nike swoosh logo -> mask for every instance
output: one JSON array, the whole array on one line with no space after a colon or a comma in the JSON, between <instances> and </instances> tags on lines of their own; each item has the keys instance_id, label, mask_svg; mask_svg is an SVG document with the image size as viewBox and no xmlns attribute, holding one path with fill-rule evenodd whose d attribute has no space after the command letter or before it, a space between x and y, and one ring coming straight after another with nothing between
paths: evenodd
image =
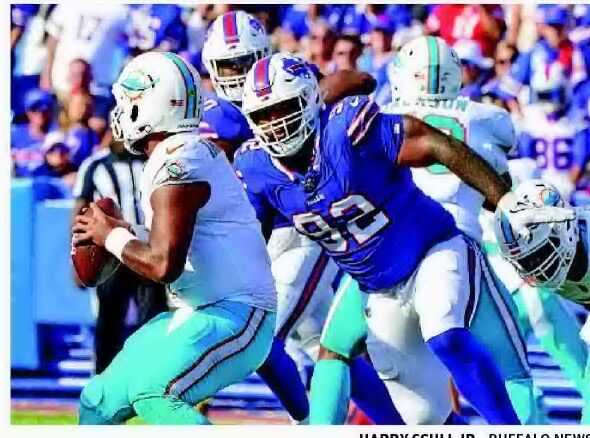
<instances>
[{"instance_id":1,"label":"nike swoosh logo","mask_svg":"<svg viewBox=\"0 0 590 438\"><path fill-rule=\"evenodd\" d=\"M171 154L183 146L183 144L179 144L181 145L172 146L168 146L166 150L167 154Z\"/></svg>"}]
</instances>

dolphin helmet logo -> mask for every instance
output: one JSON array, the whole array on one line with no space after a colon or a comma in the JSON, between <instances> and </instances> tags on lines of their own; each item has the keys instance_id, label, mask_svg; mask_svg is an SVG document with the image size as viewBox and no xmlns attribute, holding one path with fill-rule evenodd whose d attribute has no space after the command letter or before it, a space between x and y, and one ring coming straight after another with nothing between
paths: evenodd
<instances>
[{"instance_id":1,"label":"dolphin helmet logo","mask_svg":"<svg viewBox=\"0 0 590 438\"><path fill-rule=\"evenodd\" d=\"M140 99L145 91L151 88L154 88L159 81L159 78L155 79L149 74L141 70L136 70L129 73L129 75L120 83L126 95L130 101L134 101Z\"/></svg>"}]
</instances>

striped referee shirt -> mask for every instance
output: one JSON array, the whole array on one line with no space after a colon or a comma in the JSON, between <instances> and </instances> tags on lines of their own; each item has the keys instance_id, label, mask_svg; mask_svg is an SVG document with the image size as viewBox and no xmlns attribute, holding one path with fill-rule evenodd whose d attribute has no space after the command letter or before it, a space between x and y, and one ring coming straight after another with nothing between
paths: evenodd
<instances>
[{"instance_id":1,"label":"striped referee shirt","mask_svg":"<svg viewBox=\"0 0 590 438\"><path fill-rule=\"evenodd\" d=\"M76 177L76 182L73 189L73 194L76 198L91 202L103 197L110 197L115 201L121 210L124 220L133 224L143 224L143 216L140 206L140 200L139 183L143 160L130 154L118 155L107 150L94 153L82 163Z\"/></svg>"}]
</instances>

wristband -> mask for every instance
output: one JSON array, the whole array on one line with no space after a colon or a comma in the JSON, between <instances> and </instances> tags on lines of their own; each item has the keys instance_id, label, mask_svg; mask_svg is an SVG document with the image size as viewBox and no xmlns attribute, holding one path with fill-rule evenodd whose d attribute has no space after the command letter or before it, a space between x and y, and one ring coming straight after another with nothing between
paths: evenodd
<instances>
[{"instance_id":1,"label":"wristband","mask_svg":"<svg viewBox=\"0 0 590 438\"><path fill-rule=\"evenodd\" d=\"M138 240L134 235L125 228L121 227L117 227L110 231L106 238L105 243L105 248L117 258L122 261L122 255L124 248L129 241L134 240Z\"/></svg>"}]
</instances>

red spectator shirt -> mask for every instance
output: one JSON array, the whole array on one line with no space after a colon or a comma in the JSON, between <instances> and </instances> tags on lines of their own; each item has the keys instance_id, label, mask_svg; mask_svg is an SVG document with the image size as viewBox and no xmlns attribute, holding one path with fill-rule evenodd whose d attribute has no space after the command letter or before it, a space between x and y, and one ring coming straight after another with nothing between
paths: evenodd
<instances>
[{"instance_id":1,"label":"red spectator shirt","mask_svg":"<svg viewBox=\"0 0 590 438\"><path fill-rule=\"evenodd\" d=\"M496 45L496 41L492 41L486 38L480 16L480 6L446 4L448 5L437 5L429 16L426 22L426 26L429 33L437 34L452 46L457 40L464 39L471 39L476 41L480 46L484 56L492 56ZM492 10L492 16L499 21L504 21L503 11L501 6L495 5Z\"/></svg>"}]
</instances>

